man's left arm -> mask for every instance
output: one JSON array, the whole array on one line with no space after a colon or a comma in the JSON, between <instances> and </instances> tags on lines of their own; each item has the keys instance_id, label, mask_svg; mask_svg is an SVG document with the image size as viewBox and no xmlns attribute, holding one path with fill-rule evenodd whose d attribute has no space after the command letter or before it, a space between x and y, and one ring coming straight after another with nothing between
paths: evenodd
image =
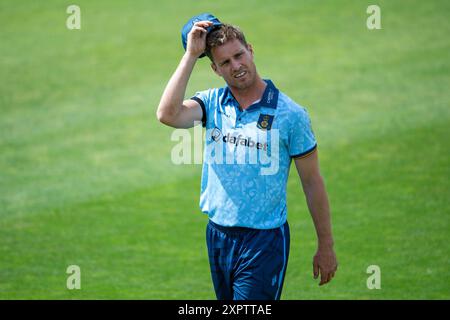
<instances>
[{"instance_id":1,"label":"man's left arm","mask_svg":"<svg viewBox=\"0 0 450 320\"><path fill-rule=\"evenodd\" d=\"M337 269L337 262L335 253L333 247L334 243L332 233L329 204L324 182L319 169L318 152L317 149L305 157L298 158L294 158L295 163L303 188L306 198L308 207L311 214L316 231L318 240L318 246L317 251L313 259L313 270L314 278L317 279L320 273L321 279L319 286L328 283L334 276Z\"/></svg>"}]
</instances>

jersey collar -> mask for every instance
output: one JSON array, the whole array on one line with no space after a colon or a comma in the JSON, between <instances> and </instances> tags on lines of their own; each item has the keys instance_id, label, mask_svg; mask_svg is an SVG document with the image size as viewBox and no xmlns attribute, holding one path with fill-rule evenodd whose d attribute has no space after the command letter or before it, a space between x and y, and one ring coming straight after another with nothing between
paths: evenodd
<instances>
[{"instance_id":1,"label":"jersey collar","mask_svg":"<svg viewBox=\"0 0 450 320\"><path fill-rule=\"evenodd\" d=\"M261 107L266 107L276 109L278 102L279 90L275 86L272 81L268 79L264 79L267 85L261 98L260 101L248 107L245 111L251 111L257 109ZM228 103L233 103L233 105L238 106L238 102L237 102L228 86L226 86L224 92L221 103L221 108Z\"/></svg>"}]
</instances>

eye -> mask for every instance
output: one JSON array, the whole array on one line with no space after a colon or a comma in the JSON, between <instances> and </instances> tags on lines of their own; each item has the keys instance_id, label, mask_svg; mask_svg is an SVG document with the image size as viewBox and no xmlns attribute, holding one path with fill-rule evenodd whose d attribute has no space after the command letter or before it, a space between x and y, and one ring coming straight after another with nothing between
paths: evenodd
<instances>
[{"instance_id":1,"label":"eye","mask_svg":"<svg viewBox=\"0 0 450 320\"><path fill-rule=\"evenodd\" d=\"M219 65L221 66L224 66L228 64L229 62L229 60L227 60L223 62Z\"/></svg>"}]
</instances>

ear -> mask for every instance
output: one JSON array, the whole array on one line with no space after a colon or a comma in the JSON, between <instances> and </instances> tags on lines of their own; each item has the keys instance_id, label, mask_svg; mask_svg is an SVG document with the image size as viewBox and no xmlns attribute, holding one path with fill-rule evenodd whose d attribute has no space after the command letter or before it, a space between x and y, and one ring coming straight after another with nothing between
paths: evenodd
<instances>
[{"instance_id":1,"label":"ear","mask_svg":"<svg viewBox=\"0 0 450 320\"><path fill-rule=\"evenodd\" d=\"M222 75L218 69L215 63L213 62L211 62L211 67L212 69L217 75L221 77Z\"/></svg>"},{"instance_id":2,"label":"ear","mask_svg":"<svg viewBox=\"0 0 450 320\"><path fill-rule=\"evenodd\" d=\"M247 49L251 54L253 58L254 54L253 48L251 44L247 43Z\"/></svg>"}]
</instances>

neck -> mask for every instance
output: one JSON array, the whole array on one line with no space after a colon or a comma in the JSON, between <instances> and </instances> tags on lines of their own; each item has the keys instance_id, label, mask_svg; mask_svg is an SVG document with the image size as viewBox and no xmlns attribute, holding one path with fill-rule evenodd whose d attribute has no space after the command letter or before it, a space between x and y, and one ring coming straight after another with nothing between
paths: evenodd
<instances>
[{"instance_id":1,"label":"neck","mask_svg":"<svg viewBox=\"0 0 450 320\"><path fill-rule=\"evenodd\" d=\"M234 87L230 87L230 90L242 109L245 109L255 102L257 100L261 98L267 85L265 81L261 79L259 75L257 75L255 80L253 84L246 88L242 89Z\"/></svg>"}]
</instances>

